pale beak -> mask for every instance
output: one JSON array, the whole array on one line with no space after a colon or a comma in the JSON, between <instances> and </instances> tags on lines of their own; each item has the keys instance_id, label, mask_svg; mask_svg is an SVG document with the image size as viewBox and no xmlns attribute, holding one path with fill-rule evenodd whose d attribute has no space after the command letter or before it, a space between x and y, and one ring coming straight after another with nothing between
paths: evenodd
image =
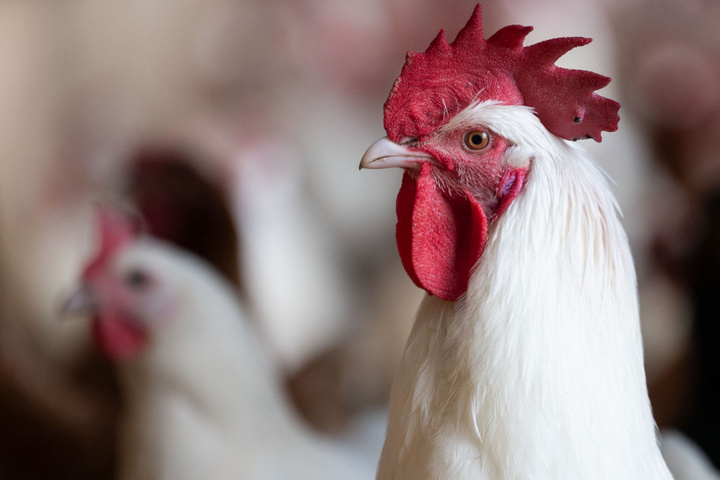
<instances>
[{"instance_id":1,"label":"pale beak","mask_svg":"<svg viewBox=\"0 0 720 480\"><path fill-rule=\"evenodd\" d=\"M405 168L417 168L422 162L434 160L432 156L409 146L395 143L387 137L383 137L371 145L365 153L360 163L359 168L375 169L396 167Z\"/></svg>"},{"instance_id":2,"label":"pale beak","mask_svg":"<svg viewBox=\"0 0 720 480\"><path fill-rule=\"evenodd\" d=\"M65 318L90 314L96 312L98 309L98 299L92 290L85 286L80 286L63 300L59 309L61 318Z\"/></svg>"}]
</instances>

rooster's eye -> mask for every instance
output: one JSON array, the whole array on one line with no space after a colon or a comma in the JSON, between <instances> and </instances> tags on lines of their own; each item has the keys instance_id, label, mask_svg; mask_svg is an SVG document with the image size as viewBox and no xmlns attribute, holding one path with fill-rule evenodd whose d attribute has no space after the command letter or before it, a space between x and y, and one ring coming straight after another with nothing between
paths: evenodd
<instances>
[{"instance_id":1,"label":"rooster's eye","mask_svg":"<svg viewBox=\"0 0 720 480\"><path fill-rule=\"evenodd\" d=\"M465 134L464 139L464 143L467 149L472 151L476 151L484 149L489 143L490 138L488 132L481 130L474 130Z\"/></svg>"}]
</instances>

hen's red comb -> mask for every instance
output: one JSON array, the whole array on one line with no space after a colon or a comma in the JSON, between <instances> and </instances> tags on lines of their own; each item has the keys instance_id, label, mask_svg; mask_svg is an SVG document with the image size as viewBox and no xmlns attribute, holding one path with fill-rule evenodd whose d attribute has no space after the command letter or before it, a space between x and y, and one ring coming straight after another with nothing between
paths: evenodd
<instances>
[{"instance_id":1,"label":"hen's red comb","mask_svg":"<svg viewBox=\"0 0 720 480\"><path fill-rule=\"evenodd\" d=\"M485 41L483 33L480 7L478 3L472 16L453 43L448 44L442 30L424 53L408 52L405 64L385 104L385 128L390 138L396 142L405 137L421 137L434 131L452 116L475 101L496 100L506 104L520 104L532 107L543 124L551 133L568 140L591 138L601 142L601 131L613 131L617 130L619 103L594 93L609 83L610 78L588 71L567 69L556 66L555 61L573 48L587 44L591 39L579 37L556 38L525 47L523 41L533 28L516 25L506 26Z\"/></svg>"},{"instance_id":2,"label":"hen's red comb","mask_svg":"<svg viewBox=\"0 0 720 480\"><path fill-rule=\"evenodd\" d=\"M96 272L104 267L107 262L125 246L138 236L139 232L139 228L136 222L134 222L130 216L120 211L108 208L100 208L97 213L97 217L100 230L100 242L99 249L94 258L89 262L84 271L83 277L91 276Z\"/></svg>"}]
</instances>

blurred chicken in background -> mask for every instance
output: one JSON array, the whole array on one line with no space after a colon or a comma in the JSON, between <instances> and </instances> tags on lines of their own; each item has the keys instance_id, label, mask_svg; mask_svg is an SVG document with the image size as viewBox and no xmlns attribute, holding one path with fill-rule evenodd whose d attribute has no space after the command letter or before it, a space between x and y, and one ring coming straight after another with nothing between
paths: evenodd
<instances>
[{"instance_id":1,"label":"blurred chicken in background","mask_svg":"<svg viewBox=\"0 0 720 480\"><path fill-rule=\"evenodd\" d=\"M138 234L132 220L118 210L100 210L99 221L101 236L99 248L83 270L80 288L67 300L68 309L91 312L93 339L98 348L118 366L126 399L121 426L119 464L119 479L273 479L370 478L374 469L372 461L363 465L343 458L342 450L312 434L289 409L279 385L272 359L267 355L247 319L234 287L201 259L168 243Z\"/></svg>"}]
</instances>

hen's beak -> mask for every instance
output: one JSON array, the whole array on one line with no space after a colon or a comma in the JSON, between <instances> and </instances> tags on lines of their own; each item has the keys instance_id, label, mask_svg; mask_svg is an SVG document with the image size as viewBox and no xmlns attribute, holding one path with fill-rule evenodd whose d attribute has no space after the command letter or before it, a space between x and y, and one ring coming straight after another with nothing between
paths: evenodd
<instances>
[{"instance_id":1,"label":"hen's beak","mask_svg":"<svg viewBox=\"0 0 720 480\"><path fill-rule=\"evenodd\" d=\"M80 286L63 300L60 306L60 314L61 318L65 318L90 314L96 312L99 308L97 296L91 289L85 286Z\"/></svg>"},{"instance_id":2,"label":"hen's beak","mask_svg":"<svg viewBox=\"0 0 720 480\"><path fill-rule=\"evenodd\" d=\"M363 156L359 166L360 169L366 168L371 169L389 168L393 167L408 168L416 168L424 161L435 160L430 155L403 144L398 144L392 141L387 137L383 137L370 146Z\"/></svg>"}]
</instances>

